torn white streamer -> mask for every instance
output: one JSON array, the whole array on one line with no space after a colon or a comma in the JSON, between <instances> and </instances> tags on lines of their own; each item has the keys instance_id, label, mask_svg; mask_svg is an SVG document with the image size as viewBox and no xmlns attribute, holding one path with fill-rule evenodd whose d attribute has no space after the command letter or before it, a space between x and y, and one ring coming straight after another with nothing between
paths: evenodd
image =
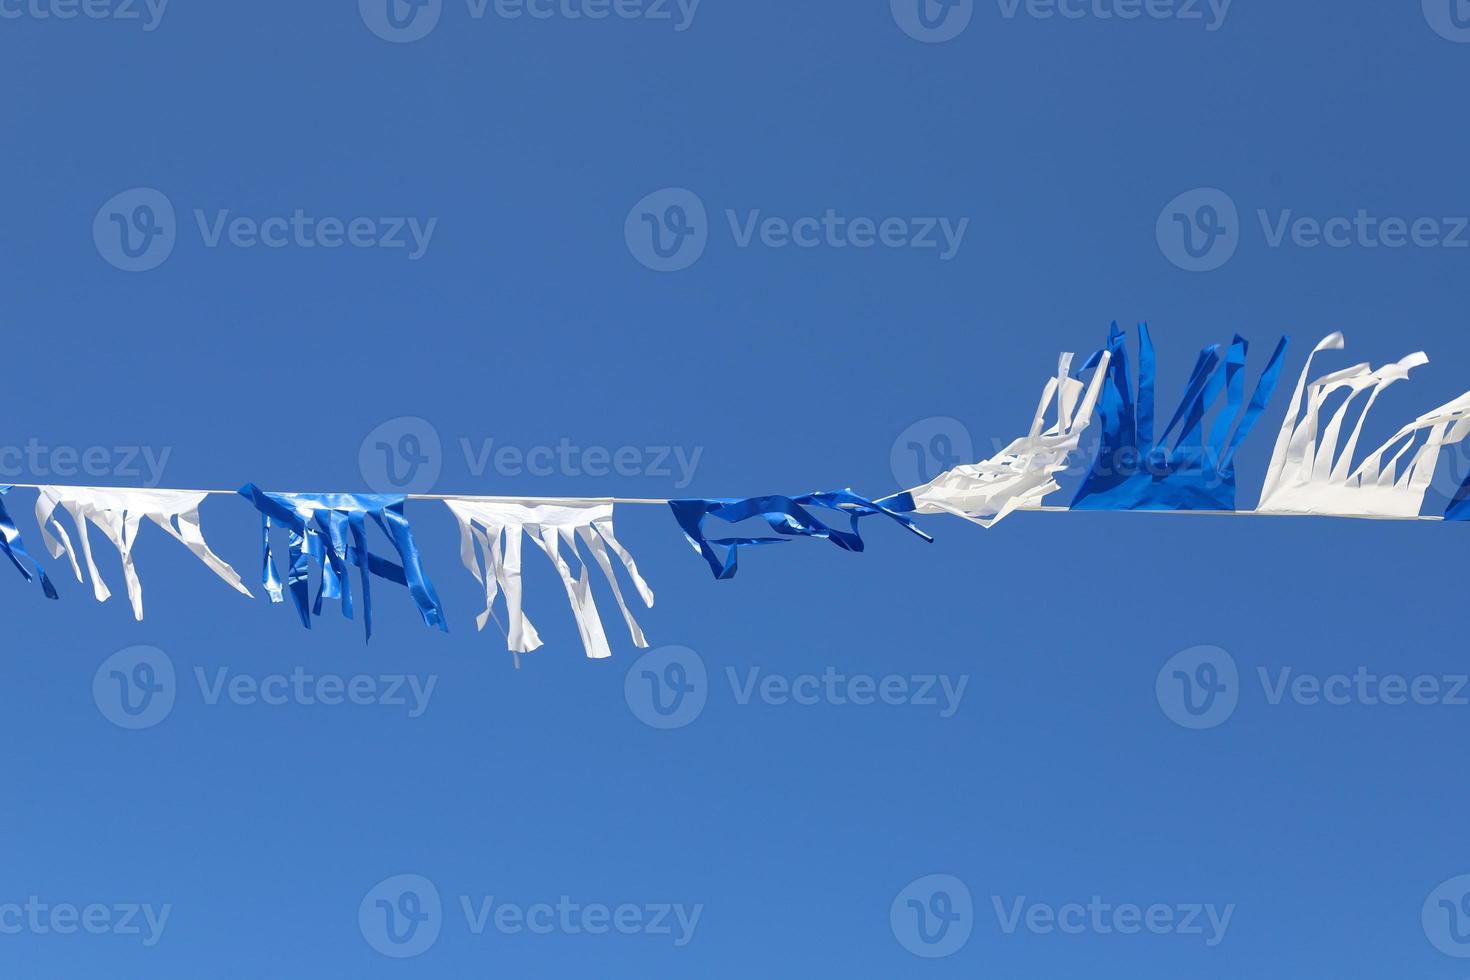
<instances>
[{"instance_id":1,"label":"torn white streamer","mask_svg":"<svg viewBox=\"0 0 1470 980\"><path fill-rule=\"evenodd\" d=\"M1110 354L1103 351L1089 384L1069 376L1073 353L1060 354L1057 375L1047 382L1028 434L1016 440L989 459L952 468L924 486L907 491L913 503L913 512L928 514L950 513L989 528L1018 508L1038 506L1046 495L1060 488L1053 476L1067 467L1069 455L1077 449L1082 431L1088 427L1108 372ZM1055 405L1056 421L1043 431L1048 413Z\"/></svg>"},{"instance_id":2,"label":"torn white streamer","mask_svg":"<svg viewBox=\"0 0 1470 980\"><path fill-rule=\"evenodd\" d=\"M522 608L522 531L526 532L552 562L561 577L588 657L601 659L612 655L592 594L588 564L576 547L579 538L602 570L622 612L634 644L641 649L649 645L625 602L609 552L621 562L646 606L653 607L654 595L639 573L635 561L613 536L613 502L605 500L581 502L524 500L518 501L490 501L472 498L451 498L444 501L459 523L461 534L461 556L465 565L485 587L486 604L476 623L481 630L492 616L507 636L508 649L517 654L533 651L543 643ZM503 595L506 617L504 624L494 612L496 596ZM575 575L567 558L575 559L579 567Z\"/></svg>"},{"instance_id":3,"label":"torn white streamer","mask_svg":"<svg viewBox=\"0 0 1470 980\"><path fill-rule=\"evenodd\" d=\"M1406 379L1411 369L1429 362L1425 354L1419 351L1374 371L1366 362L1307 381L1314 356L1321 351L1344 349L1342 333L1332 333L1314 348L1301 374L1272 454L1257 513L1410 518L1418 515L1443 446L1456 444L1470 434L1470 391L1407 424L1353 469L1353 462L1363 425L1380 393L1395 382ZM1368 392L1349 436L1339 451L1339 440L1350 409L1361 393ZM1322 423L1328 399L1339 390L1347 393L1324 427Z\"/></svg>"},{"instance_id":4,"label":"torn white streamer","mask_svg":"<svg viewBox=\"0 0 1470 980\"><path fill-rule=\"evenodd\" d=\"M163 528L227 583L246 596L251 595L238 574L209 548L202 534L198 509L207 494L199 491L57 486L40 486L35 510L43 542L54 559L66 554L79 582L85 581L73 541L54 513L59 505L71 515L76 527L82 557L90 574L97 600L104 601L112 595L95 565L87 525L95 525L118 550L131 605L136 619L143 620L142 587L133 563L132 552L140 524L145 517Z\"/></svg>"}]
</instances>

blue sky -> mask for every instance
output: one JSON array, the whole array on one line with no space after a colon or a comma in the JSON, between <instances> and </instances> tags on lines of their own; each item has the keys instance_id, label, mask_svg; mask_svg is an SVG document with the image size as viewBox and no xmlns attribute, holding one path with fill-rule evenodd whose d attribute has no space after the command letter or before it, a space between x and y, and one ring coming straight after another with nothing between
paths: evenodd
<instances>
[{"instance_id":1,"label":"blue sky","mask_svg":"<svg viewBox=\"0 0 1470 980\"><path fill-rule=\"evenodd\" d=\"M1432 361L1379 400L1365 443L1467 389L1465 129L1453 104L1470 74L1470 7L1461 0L1360 4L1091 0L900 0L818 5L708 0L343 0L328 4L0 0L2 321L10 353L0 479L14 482L538 495L737 496L847 487L877 497L1021 435L1059 352L1102 347L1109 322L1149 322L1159 354L1160 403L1172 405L1201 346L1249 337L1252 381L1280 334L1291 334L1282 397L1317 338L1341 329L1349 345L1323 368L1427 351ZM546 645L515 664L498 632L473 628L484 594L460 563L454 518L435 502L407 507L451 632L425 629L403 589L377 587L373 641L330 609L309 632L259 590L259 521L245 499L213 498L202 509L205 536L257 594L244 600L154 527L135 549L148 618L131 620L115 554L93 534L113 599L100 604L49 556L61 603L13 575L6 584L7 678L0 691L9 791L0 807L0 969L8 976L802 976L1455 977L1470 951L1470 865L1456 752L1465 724L1461 543L1456 526L1296 518L1231 519L1102 513L1017 514L991 531L931 517L929 545L889 522L867 521L864 555L806 541L743 553L739 577L717 584L662 507L620 507L615 526L658 598L635 612L654 649L641 661L599 581L613 659L588 661L551 564L528 549L525 605ZM1241 505L1253 506L1285 400L1279 397L1239 456ZM29 490L5 498L33 553L42 554ZM1445 454L1429 508L1467 472L1464 450ZM1178 674L1217 687L1216 701L1184 700Z\"/></svg>"}]
</instances>

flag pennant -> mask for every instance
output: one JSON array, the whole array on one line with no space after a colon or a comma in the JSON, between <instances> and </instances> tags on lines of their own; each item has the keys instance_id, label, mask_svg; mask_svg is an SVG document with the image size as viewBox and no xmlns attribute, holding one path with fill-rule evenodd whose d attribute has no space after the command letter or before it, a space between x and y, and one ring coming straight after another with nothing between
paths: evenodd
<instances>
[{"instance_id":1,"label":"flag pennant","mask_svg":"<svg viewBox=\"0 0 1470 980\"><path fill-rule=\"evenodd\" d=\"M371 638L371 577L376 576L407 587L425 624L448 632L443 608L427 576L404 511L404 495L266 492L249 483L238 492L251 501L262 515L263 559L263 584L272 602L284 602L282 584L272 552L271 527L283 528L287 531L289 564L285 583L305 627L310 628L312 615L320 615L325 599L339 599L344 617L353 618L354 608L348 565L360 569L363 618L366 638ZM390 540L403 561L401 565L369 551L366 520L370 517ZM320 566L320 583L314 604L309 603L310 567L313 560Z\"/></svg>"},{"instance_id":2,"label":"flag pennant","mask_svg":"<svg viewBox=\"0 0 1470 980\"><path fill-rule=\"evenodd\" d=\"M669 506L690 544L704 557L718 580L733 578L738 569L739 547L784 543L794 537L808 537L828 540L844 550L860 553L865 548L857 526L860 518L881 514L899 523L926 541L934 540L908 518L885 505L843 489L818 492L796 497L768 496L749 498L707 498L670 500ZM708 539L703 525L710 516L732 524L752 518L764 520L780 537L762 537L726 536ZM831 526L817 516L818 511L835 512L845 517L849 525L847 530ZM727 552L721 556L715 546L727 547Z\"/></svg>"},{"instance_id":3,"label":"flag pennant","mask_svg":"<svg viewBox=\"0 0 1470 980\"><path fill-rule=\"evenodd\" d=\"M1130 382L1125 337L1114 322L1106 350L1111 356L1099 407L1102 428L1100 448L1070 507L1079 510L1236 510L1234 455L1265 409L1278 382L1289 337L1281 337L1248 404L1244 404L1244 369L1249 343L1237 334L1222 358L1219 344L1203 348L1194 366L1179 405L1162 433L1155 439L1155 354L1146 324L1139 324L1139 377L1136 403ZM1206 443L1204 420L1223 390L1227 405L1215 417ZM1172 446L1165 446L1177 427L1178 435ZM1085 368L1102 359L1100 354L1091 358Z\"/></svg>"},{"instance_id":4,"label":"flag pennant","mask_svg":"<svg viewBox=\"0 0 1470 980\"><path fill-rule=\"evenodd\" d=\"M219 577L243 594L251 595L236 572L207 546L200 527L199 506L208 494L197 491L154 489L40 486L36 506L36 517L44 544L53 558L68 557L78 582L85 581L76 547L55 513L59 506L69 513L75 525L81 556L84 560L98 601L106 601L111 594L94 561L88 526L94 525L118 549L131 606L136 620L143 620L142 587L131 556L141 522L146 518L168 532Z\"/></svg>"},{"instance_id":5,"label":"flag pennant","mask_svg":"<svg viewBox=\"0 0 1470 980\"><path fill-rule=\"evenodd\" d=\"M1304 366L1276 442L1257 511L1263 513L1374 517L1413 517L1419 514L1442 448L1462 441L1470 432L1470 391L1405 425L1354 468L1357 445L1366 419L1382 391L1407 378L1412 369L1429 362L1421 351L1374 370L1366 362L1308 381L1314 356L1324 350L1342 350L1346 345L1341 333L1330 334L1315 347ZM1338 448L1350 410L1366 391L1351 432ZM1324 426L1327 402L1339 391L1345 395ZM1449 511L1465 504L1458 494ZM1448 520L1466 519L1446 513Z\"/></svg>"},{"instance_id":6,"label":"flag pennant","mask_svg":"<svg viewBox=\"0 0 1470 980\"><path fill-rule=\"evenodd\" d=\"M34 566L34 574L39 580L45 596L53 600L59 598L53 584L38 561L30 555L24 545L17 527L4 505L3 495L14 489L10 486L0 486L0 548L28 582L32 580L33 572L30 566Z\"/></svg>"},{"instance_id":7,"label":"flag pennant","mask_svg":"<svg viewBox=\"0 0 1470 980\"><path fill-rule=\"evenodd\" d=\"M1089 384L1069 376L1074 354L1060 354L1057 374L1046 383L1029 431L987 460L952 468L925 485L878 501L898 513L954 514L988 528L1018 508L1039 507L1045 496L1059 489L1054 475L1068 467L1070 455L1077 450L1081 434L1089 425L1111 360L1112 351L1101 351L1090 363L1095 365ZM1054 407L1056 421L1042 429Z\"/></svg>"},{"instance_id":8,"label":"flag pennant","mask_svg":"<svg viewBox=\"0 0 1470 980\"><path fill-rule=\"evenodd\" d=\"M600 568L613 593L636 648L647 648L648 642L629 609L617 579L612 555L619 560L645 605L651 608L655 598L628 551L616 540L613 528L613 502L605 499L584 501L490 500L471 498L451 498L444 500L461 530L461 559L485 590L485 607L476 620L481 630L492 617L506 636L508 649L518 657L543 645L538 633L522 609L522 575L523 531L546 555L558 572L565 589L587 657L601 660L613 655L591 591L589 564L578 548L579 539ZM494 610L495 600L502 595L507 619L502 623Z\"/></svg>"}]
</instances>

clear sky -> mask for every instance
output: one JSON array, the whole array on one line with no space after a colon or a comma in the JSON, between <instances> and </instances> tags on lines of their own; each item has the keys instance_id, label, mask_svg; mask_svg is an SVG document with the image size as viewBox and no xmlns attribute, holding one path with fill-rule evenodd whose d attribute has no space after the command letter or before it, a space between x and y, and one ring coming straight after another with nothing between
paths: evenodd
<instances>
[{"instance_id":1,"label":"clear sky","mask_svg":"<svg viewBox=\"0 0 1470 980\"><path fill-rule=\"evenodd\" d=\"M736 496L846 487L876 497L1021 435L1059 352L1100 348L1110 322L1149 321L1159 353L1160 411L1172 409L1200 346L1248 336L1251 383L1280 334L1291 334L1282 397L1317 338L1340 329L1349 343L1324 369L1427 350L1432 362L1380 398L1365 443L1470 388L1464 118L1470 12L1463 0L1371 4L1102 0L903 0L791 5L773 0L369 0L326 3L0 0L0 280L8 362L0 480L20 482L547 495ZM862 555L807 541L747 552L734 581L716 582L662 507L620 507L616 529L658 597L636 613L655 650L640 662L604 583L594 584L615 657L585 659L563 589L540 552L526 554L526 608L546 643L516 668L494 626L475 632L483 592L460 563L454 518L438 503L408 505L451 632L424 629L404 590L377 586L373 642L330 608L310 632L260 594L257 515L242 498L206 502L204 533L257 594L244 600L153 526L136 545L148 618L131 620L116 556L94 531L108 603L47 556L61 603L3 569L6 668L0 698L7 790L0 805L0 974L16 977L852 976L1459 977L1470 949L1463 777L1465 537L1457 526L1316 519L1019 513L989 532L948 517L925 520L935 544L872 520ZM1240 455L1241 506L1252 506L1285 402L1279 396ZM33 491L5 498L35 554ZM1462 451L1446 458L1429 509L1468 467ZM1208 706L1178 675L1220 688Z\"/></svg>"}]
</instances>

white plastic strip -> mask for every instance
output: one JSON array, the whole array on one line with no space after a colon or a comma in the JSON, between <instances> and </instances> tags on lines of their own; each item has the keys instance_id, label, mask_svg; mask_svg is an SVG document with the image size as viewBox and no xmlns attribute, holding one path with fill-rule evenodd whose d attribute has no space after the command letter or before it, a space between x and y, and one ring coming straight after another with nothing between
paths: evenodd
<instances>
[{"instance_id":1,"label":"white plastic strip","mask_svg":"<svg viewBox=\"0 0 1470 980\"><path fill-rule=\"evenodd\" d=\"M1344 349L1343 335L1333 332L1316 346L1304 367L1275 446L1257 512L1279 514L1307 514L1377 518L1411 518L1418 515L1443 446L1456 444L1470 434L1470 391L1405 425L1353 469L1353 463L1364 422L1382 390L1406 378L1411 370L1428 362L1427 355L1419 351L1374 371L1366 362L1307 381L1313 357L1321 351ZM1341 450L1338 444L1351 406L1364 391L1369 393ZM1322 422L1329 398L1341 390L1346 395L1323 427Z\"/></svg>"},{"instance_id":2,"label":"white plastic strip","mask_svg":"<svg viewBox=\"0 0 1470 980\"><path fill-rule=\"evenodd\" d=\"M118 550L135 619L143 620L142 589L131 554L142 519L147 518L163 528L227 583L246 596L252 595L234 569L212 552L202 534L198 509L207 494L199 491L53 486L40 486L35 512L44 544L53 558L68 556L78 581L85 581L71 538L54 513L59 505L71 515L97 601L106 601L111 595L94 562L87 524L94 524Z\"/></svg>"},{"instance_id":3,"label":"white plastic strip","mask_svg":"<svg viewBox=\"0 0 1470 980\"><path fill-rule=\"evenodd\" d=\"M631 557L613 535L613 503L607 500L582 502L522 500L512 501L449 497L444 501L457 520L461 531L461 560L485 589L486 604L476 623L481 630L492 617L506 634L508 650L517 654L531 652L543 643L522 609L521 564L523 531L548 556L563 582L587 656L596 659L611 657L611 649L591 592L589 565L576 546L580 539L609 582L635 646L644 648L649 645L627 605L615 573L613 555L620 561L646 606L653 607L654 596ZM495 614L495 599L503 594L507 620L503 625ZM578 559L575 574L567 557Z\"/></svg>"},{"instance_id":4,"label":"white plastic strip","mask_svg":"<svg viewBox=\"0 0 1470 980\"><path fill-rule=\"evenodd\" d=\"M1084 383L1070 376L1073 353L1062 353L1059 358L1057 376L1047 382L1028 434L1017 439L990 459L950 469L926 485L909 491L917 514L955 514L988 529L1016 509L1036 509L1045 496L1060 488L1053 476L1068 466L1068 456L1078 448L1081 434L1090 423L1097 400L1107 376L1110 354L1104 351L1084 394ZM1056 421L1042 431L1051 406L1056 405Z\"/></svg>"}]
</instances>

